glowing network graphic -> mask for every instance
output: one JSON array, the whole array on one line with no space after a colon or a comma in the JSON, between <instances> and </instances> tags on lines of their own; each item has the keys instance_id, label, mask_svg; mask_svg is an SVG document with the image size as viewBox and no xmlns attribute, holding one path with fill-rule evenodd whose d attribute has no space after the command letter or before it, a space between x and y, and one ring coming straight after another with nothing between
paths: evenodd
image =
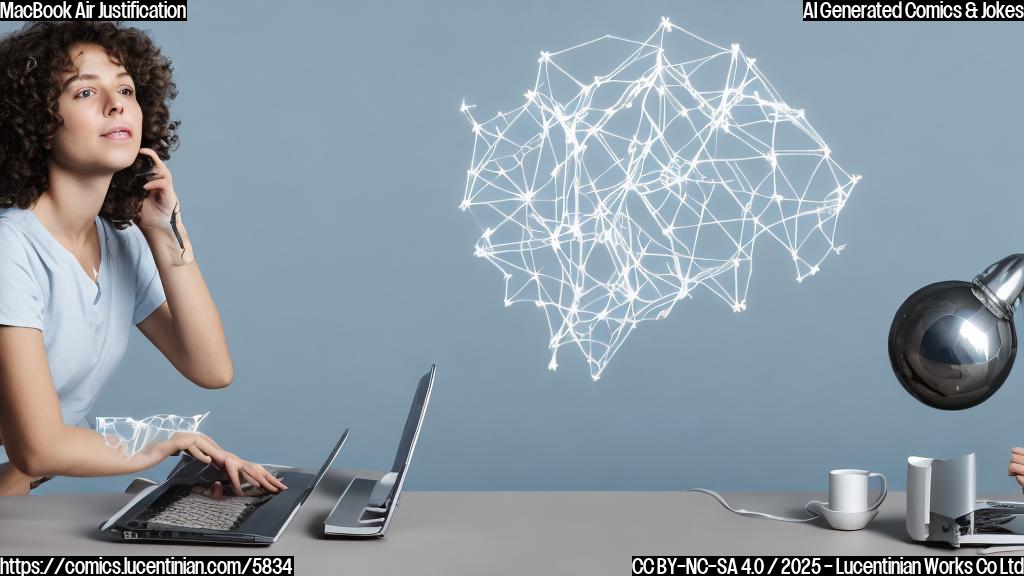
<instances>
[{"instance_id":1,"label":"glowing network graphic","mask_svg":"<svg viewBox=\"0 0 1024 576\"><path fill-rule=\"evenodd\" d=\"M200 423L209 413L187 417L166 414L156 415L139 420L128 417L96 417L96 430L103 436L107 446L120 450L124 456L130 458L155 443L170 439L175 432L197 432Z\"/></svg>"},{"instance_id":2,"label":"glowing network graphic","mask_svg":"<svg viewBox=\"0 0 1024 576\"><path fill-rule=\"evenodd\" d=\"M832 158L830 149L807 121L803 110L789 107L738 44L724 49L662 19L660 27L642 43L609 35L559 52L541 52L535 86L524 94L523 106L478 123L465 101L461 107L475 133L475 145L461 209L470 211L482 229L474 254L488 260L505 273L505 305L531 301L544 311L550 331L551 369L557 369L557 350L572 342L584 353L595 381L638 322L666 317L676 303L704 286L738 312L745 309L756 240L768 237L785 247L795 266L797 282L816 273L827 255L844 247L835 243L836 220L860 176L847 174Z\"/></svg>"}]
</instances>

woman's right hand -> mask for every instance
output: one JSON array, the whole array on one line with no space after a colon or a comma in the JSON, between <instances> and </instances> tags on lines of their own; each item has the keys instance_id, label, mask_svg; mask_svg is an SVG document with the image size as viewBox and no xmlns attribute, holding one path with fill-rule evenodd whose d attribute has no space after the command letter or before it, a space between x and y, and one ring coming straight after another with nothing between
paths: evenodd
<instances>
[{"instance_id":1,"label":"woman's right hand","mask_svg":"<svg viewBox=\"0 0 1024 576\"><path fill-rule=\"evenodd\" d=\"M243 475L247 481L272 493L287 489L286 485L258 464L244 460L234 454L223 449L211 438L200 433L186 432L176 432L170 439L151 445L134 457L142 468L148 468L181 451L186 450L198 460L213 465L226 473L236 494L242 495L241 479Z\"/></svg>"},{"instance_id":2,"label":"woman's right hand","mask_svg":"<svg viewBox=\"0 0 1024 576\"><path fill-rule=\"evenodd\" d=\"M165 459L187 449L195 458L207 463L211 462L211 457L202 450L201 446L206 444L203 440L204 436L197 433L175 432L170 439L150 444L130 458L139 471L157 465Z\"/></svg>"}]
</instances>

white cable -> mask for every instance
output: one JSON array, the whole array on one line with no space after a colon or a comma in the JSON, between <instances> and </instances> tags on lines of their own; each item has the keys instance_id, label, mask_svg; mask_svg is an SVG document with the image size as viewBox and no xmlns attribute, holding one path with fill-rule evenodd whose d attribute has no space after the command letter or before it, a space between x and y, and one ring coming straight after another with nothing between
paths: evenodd
<instances>
[{"instance_id":1,"label":"white cable","mask_svg":"<svg viewBox=\"0 0 1024 576\"><path fill-rule=\"evenodd\" d=\"M805 522L817 519L821 516L807 509L810 505L810 502L806 505L804 511L815 515L811 517L799 519L782 517L760 512L732 508L720 494L711 490L700 488L693 488L686 491L701 492L712 496L727 509L737 514L745 516L758 517L787 522Z\"/></svg>"}]
</instances>

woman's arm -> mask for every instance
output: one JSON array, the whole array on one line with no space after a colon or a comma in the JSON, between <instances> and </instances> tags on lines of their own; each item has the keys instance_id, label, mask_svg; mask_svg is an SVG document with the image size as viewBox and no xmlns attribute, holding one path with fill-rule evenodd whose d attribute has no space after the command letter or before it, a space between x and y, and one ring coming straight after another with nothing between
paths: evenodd
<instances>
[{"instance_id":1,"label":"woman's arm","mask_svg":"<svg viewBox=\"0 0 1024 576\"><path fill-rule=\"evenodd\" d=\"M0 326L0 434L10 460L10 465L0 465L0 495L27 494L29 482L44 476L100 476L130 474L152 467L169 456L186 450L199 460L214 464L226 473L237 493L242 494L241 479L249 479L274 493L287 487L258 464L246 461L223 449L209 437L197 433L177 432L168 440L151 444L138 453L127 457L119 450L108 446L105 439L95 431L75 426L66 426L63 421L59 401L51 379L41 331L33 328Z\"/></svg>"},{"instance_id":2,"label":"woman's arm","mask_svg":"<svg viewBox=\"0 0 1024 576\"><path fill-rule=\"evenodd\" d=\"M149 190L138 225L151 249L168 301L138 325L141 332L162 352L181 374L203 388L223 388L233 380L233 367L219 314L192 254L192 247L181 219L180 209L169 170L152 149L144 148L139 151L153 159L155 176L143 187Z\"/></svg>"},{"instance_id":3,"label":"woman's arm","mask_svg":"<svg viewBox=\"0 0 1024 576\"><path fill-rule=\"evenodd\" d=\"M133 458L125 458L119 450L109 447L101 435L91 430L64 425L58 397L51 380L42 333L34 328L0 326L0 433L12 465L22 473L33 478L58 475L89 476L128 474L150 467L174 451L169 445L153 452Z\"/></svg>"},{"instance_id":4,"label":"woman's arm","mask_svg":"<svg viewBox=\"0 0 1024 576\"><path fill-rule=\"evenodd\" d=\"M180 373L194 383L205 388L222 388L230 384L233 378L233 368L218 312L195 262L182 266L175 266L157 255L159 240L146 235L154 255L167 298L165 302L144 320L138 324L138 328L147 338L171 363Z\"/></svg>"}]
</instances>

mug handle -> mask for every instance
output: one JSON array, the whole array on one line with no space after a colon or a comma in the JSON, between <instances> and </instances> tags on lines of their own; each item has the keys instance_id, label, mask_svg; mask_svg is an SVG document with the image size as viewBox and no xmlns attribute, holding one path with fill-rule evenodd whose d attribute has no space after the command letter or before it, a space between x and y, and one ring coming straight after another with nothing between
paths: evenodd
<instances>
[{"instance_id":1,"label":"mug handle","mask_svg":"<svg viewBox=\"0 0 1024 576\"><path fill-rule=\"evenodd\" d=\"M869 473L868 478L876 477L881 480L881 492L879 497L876 502L869 507L868 510L873 510L879 507L887 496L887 483L886 478L883 474L879 473Z\"/></svg>"}]
</instances>

